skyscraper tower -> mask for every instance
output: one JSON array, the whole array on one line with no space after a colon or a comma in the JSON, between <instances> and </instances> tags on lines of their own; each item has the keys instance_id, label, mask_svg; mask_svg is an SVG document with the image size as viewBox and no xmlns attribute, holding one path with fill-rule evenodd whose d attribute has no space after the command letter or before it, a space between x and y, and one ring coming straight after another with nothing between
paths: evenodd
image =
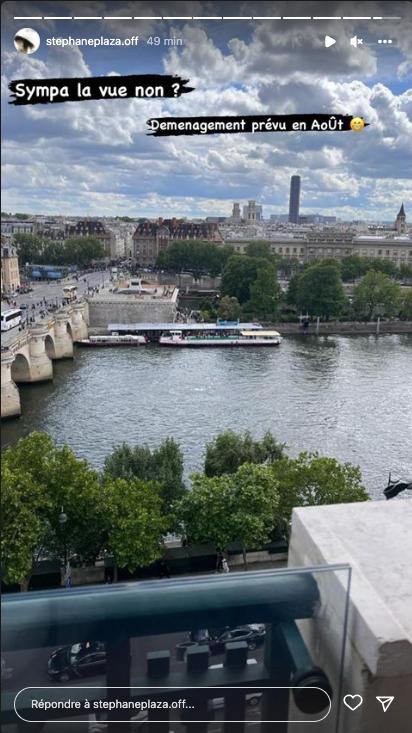
<instances>
[{"instance_id":1,"label":"skyscraper tower","mask_svg":"<svg viewBox=\"0 0 412 733\"><path fill-rule=\"evenodd\" d=\"M289 223L298 223L299 219L300 196L301 180L300 175L295 175L291 177L290 195L289 210Z\"/></svg>"},{"instance_id":2,"label":"skyscraper tower","mask_svg":"<svg viewBox=\"0 0 412 733\"><path fill-rule=\"evenodd\" d=\"M395 226L395 228L398 234L404 234L406 231L406 217L404 209L404 205L402 203L402 205L396 219Z\"/></svg>"}]
</instances>

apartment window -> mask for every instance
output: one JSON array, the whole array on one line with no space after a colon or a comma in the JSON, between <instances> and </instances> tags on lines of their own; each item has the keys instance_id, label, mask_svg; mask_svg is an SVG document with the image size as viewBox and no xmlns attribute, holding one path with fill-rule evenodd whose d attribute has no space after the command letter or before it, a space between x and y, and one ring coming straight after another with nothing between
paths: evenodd
<instances>
[{"instance_id":1,"label":"apartment window","mask_svg":"<svg viewBox=\"0 0 412 733\"><path fill-rule=\"evenodd\" d=\"M283 248L281 247L279 247L278 251L279 253L283 253Z\"/></svg>"},{"instance_id":2,"label":"apartment window","mask_svg":"<svg viewBox=\"0 0 412 733\"><path fill-rule=\"evenodd\" d=\"M382 250L378 250L378 255L382 255Z\"/></svg>"},{"instance_id":3,"label":"apartment window","mask_svg":"<svg viewBox=\"0 0 412 733\"><path fill-rule=\"evenodd\" d=\"M304 250L305 252L304 248L300 248L300 253L303 254L304 254Z\"/></svg>"},{"instance_id":4,"label":"apartment window","mask_svg":"<svg viewBox=\"0 0 412 733\"><path fill-rule=\"evenodd\" d=\"M287 249L286 247L286 254L289 254L290 250L289 246Z\"/></svg>"},{"instance_id":5,"label":"apartment window","mask_svg":"<svg viewBox=\"0 0 412 733\"><path fill-rule=\"evenodd\" d=\"M309 251L309 253L313 254L314 253L314 249L312 248L310 248Z\"/></svg>"},{"instance_id":6,"label":"apartment window","mask_svg":"<svg viewBox=\"0 0 412 733\"><path fill-rule=\"evenodd\" d=\"M297 253L297 248L293 248L293 253Z\"/></svg>"},{"instance_id":7,"label":"apartment window","mask_svg":"<svg viewBox=\"0 0 412 733\"><path fill-rule=\"evenodd\" d=\"M336 251L337 254L340 254L341 253L341 249L339 248L337 248Z\"/></svg>"},{"instance_id":8,"label":"apartment window","mask_svg":"<svg viewBox=\"0 0 412 733\"><path fill-rule=\"evenodd\" d=\"M390 250L386 250L386 254L387 256L390 255Z\"/></svg>"}]
</instances>

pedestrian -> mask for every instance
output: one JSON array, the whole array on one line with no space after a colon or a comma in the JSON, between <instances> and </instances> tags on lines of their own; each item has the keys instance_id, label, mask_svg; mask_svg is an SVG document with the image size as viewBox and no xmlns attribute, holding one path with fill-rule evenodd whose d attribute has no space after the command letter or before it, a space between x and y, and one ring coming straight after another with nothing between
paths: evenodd
<instances>
[{"instance_id":1,"label":"pedestrian","mask_svg":"<svg viewBox=\"0 0 412 733\"><path fill-rule=\"evenodd\" d=\"M159 579L170 578L170 571L168 566L165 560L160 560L159 563Z\"/></svg>"},{"instance_id":2,"label":"pedestrian","mask_svg":"<svg viewBox=\"0 0 412 733\"><path fill-rule=\"evenodd\" d=\"M219 573L223 572L223 561L224 557L222 551L220 550L219 549L217 553L216 572Z\"/></svg>"},{"instance_id":3,"label":"pedestrian","mask_svg":"<svg viewBox=\"0 0 412 733\"><path fill-rule=\"evenodd\" d=\"M222 572L225 573L229 573L230 571L227 561L225 557L223 557L222 562Z\"/></svg>"}]
</instances>

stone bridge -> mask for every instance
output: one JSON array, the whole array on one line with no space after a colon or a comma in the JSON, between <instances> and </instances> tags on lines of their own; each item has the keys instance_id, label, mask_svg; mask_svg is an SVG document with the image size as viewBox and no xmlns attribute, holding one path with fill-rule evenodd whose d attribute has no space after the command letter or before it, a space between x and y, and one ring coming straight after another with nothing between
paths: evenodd
<instances>
[{"instance_id":1,"label":"stone bridge","mask_svg":"<svg viewBox=\"0 0 412 733\"><path fill-rule=\"evenodd\" d=\"M88 307L86 302L79 302L63 308L48 318L38 322L14 338L2 345L1 362L1 419L21 415L20 397L18 383L31 383L48 381L53 379L53 360L72 358L74 354L73 343L88 336Z\"/></svg>"}]
</instances>

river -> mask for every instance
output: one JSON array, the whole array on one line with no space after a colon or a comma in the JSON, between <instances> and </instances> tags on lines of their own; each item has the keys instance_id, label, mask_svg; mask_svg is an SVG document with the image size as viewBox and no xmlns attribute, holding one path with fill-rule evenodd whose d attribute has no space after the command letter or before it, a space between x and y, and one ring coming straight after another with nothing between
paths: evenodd
<instances>
[{"instance_id":1,"label":"river","mask_svg":"<svg viewBox=\"0 0 412 733\"><path fill-rule=\"evenodd\" d=\"M186 474L202 468L205 443L220 431L231 428L239 432L248 429L257 437L270 429L279 441L285 442L292 456L303 450L315 451L361 466L365 486L374 498L380 499L390 469L396 477L412 476L412 336L384 336L286 337L279 348L172 350L156 346L116 349L77 349L75 360L54 363L54 382L21 388L22 418L2 425L2 445L10 445L33 430L48 431L59 445L66 441L78 456L86 457L92 466L100 468L112 446L123 441L156 445L167 435L180 441L185 456Z\"/></svg>"}]
</instances>

